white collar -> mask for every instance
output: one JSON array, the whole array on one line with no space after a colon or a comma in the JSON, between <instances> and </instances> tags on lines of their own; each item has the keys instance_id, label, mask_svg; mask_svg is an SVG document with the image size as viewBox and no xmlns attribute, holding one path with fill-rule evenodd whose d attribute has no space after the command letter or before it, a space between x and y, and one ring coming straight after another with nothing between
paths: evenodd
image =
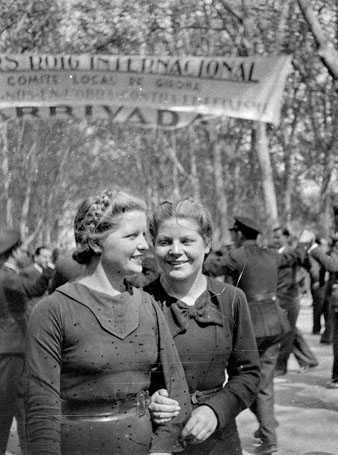
<instances>
[{"instance_id":1,"label":"white collar","mask_svg":"<svg viewBox=\"0 0 338 455\"><path fill-rule=\"evenodd\" d=\"M15 271L17 273L19 273L19 269L13 264L9 262L5 262L4 265L8 268Z\"/></svg>"},{"instance_id":2,"label":"white collar","mask_svg":"<svg viewBox=\"0 0 338 455\"><path fill-rule=\"evenodd\" d=\"M42 268L39 264L35 263L33 264L35 265L33 265L36 270L41 274L43 273L43 269Z\"/></svg>"}]
</instances>

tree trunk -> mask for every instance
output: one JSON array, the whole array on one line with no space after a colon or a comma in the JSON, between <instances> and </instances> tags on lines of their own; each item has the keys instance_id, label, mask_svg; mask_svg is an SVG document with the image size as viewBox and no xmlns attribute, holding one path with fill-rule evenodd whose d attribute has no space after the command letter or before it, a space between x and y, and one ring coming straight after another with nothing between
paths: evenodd
<instances>
[{"instance_id":1,"label":"tree trunk","mask_svg":"<svg viewBox=\"0 0 338 455\"><path fill-rule=\"evenodd\" d=\"M320 214L321 212L320 220L321 226L327 237L331 233L332 213L332 185L334 181L334 172L332 172L335 166L335 155L333 150L329 149L326 153L324 163L324 172L323 179L321 187L320 202Z\"/></svg>"},{"instance_id":2,"label":"tree trunk","mask_svg":"<svg viewBox=\"0 0 338 455\"><path fill-rule=\"evenodd\" d=\"M321 200L320 209L320 226L322 235L326 238L330 238L330 235L335 234L336 230L336 227L332 221L333 216L332 209L332 199L330 194L326 193L326 194L322 196Z\"/></svg>"},{"instance_id":3,"label":"tree trunk","mask_svg":"<svg viewBox=\"0 0 338 455\"><path fill-rule=\"evenodd\" d=\"M28 236L29 232L28 221L29 212L31 201L32 188L34 179L34 171L37 167L37 147L35 141L27 154L27 175L26 188L23 205L22 206L20 224L20 230L22 238L24 239Z\"/></svg>"},{"instance_id":4,"label":"tree trunk","mask_svg":"<svg viewBox=\"0 0 338 455\"><path fill-rule=\"evenodd\" d=\"M284 215L285 219L284 221L288 226L288 222L292 215L292 196L294 187L293 164L293 155L292 151L287 146L285 149L286 156L285 157L285 181L284 204Z\"/></svg>"},{"instance_id":5,"label":"tree trunk","mask_svg":"<svg viewBox=\"0 0 338 455\"><path fill-rule=\"evenodd\" d=\"M34 231L33 231L28 237L26 232L25 234L24 241L24 245L28 246L36 237L39 233L43 222L43 216L36 218L36 223Z\"/></svg>"},{"instance_id":6,"label":"tree trunk","mask_svg":"<svg viewBox=\"0 0 338 455\"><path fill-rule=\"evenodd\" d=\"M213 169L215 188L215 193L216 207L219 217L220 236L220 240L221 244L225 245L231 243L231 238L229 230L228 215L228 203L226 195L226 191L223 172L222 156L222 152L220 147L217 142L217 139L213 139L210 143L212 153L213 161Z\"/></svg>"},{"instance_id":7,"label":"tree trunk","mask_svg":"<svg viewBox=\"0 0 338 455\"><path fill-rule=\"evenodd\" d=\"M317 43L318 47L318 54L335 82L335 88L338 92L338 51L334 47L334 43L329 40L325 34L317 17L313 9L310 4L310 0L298 0L299 6L306 20L310 27L312 33Z\"/></svg>"},{"instance_id":8,"label":"tree trunk","mask_svg":"<svg viewBox=\"0 0 338 455\"><path fill-rule=\"evenodd\" d=\"M9 193L11 181L11 174L9 171L9 160L8 151L7 128L7 122L3 122L1 130L2 135L3 151L2 171L3 175L3 194L5 206L5 221L6 227L13 227L12 200Z\"/></svg>"},{"instance_id":9,"label":"tree trunk","mask_svg":"<svg viewBox=\"0 0 338 455\"><path fill-rule=\"evenodd\" d=\"M271 164L268 140L266 130L266 124L261 122L256 123L257 147L257 153L262 175L262 181L264 198L267 218L267 223L270 230L278 224L278 219L277 200L276 195Z\"/></svg>"},{"instance_id":10,"label":"tree trunk","mask_svg":"<svg viewBox=\"0 0 338 455\"><path fill-rule=\"evenodd\" d=\"M173 197L175 200L179 200L180 198L180 191L179 184L178 171L176 166L174 164L172 167L172 177L173 193Z\"/></svg>"},{"instance_id":11,"label":"tree trunk","mask_svg":"<svg viewBox=\"0 0 338 455\"><path fill-rule=\"evenodd\" d=\"M190 163L190 169L191 181L193 189L193 197L195 201L200 201L200 188L196 156L196 150L195 143L192 138L190 132L191 131L188 131L189 139L188 149L189 153Z\"/></svg>"},{"instance_id":12,"label":"tree trunk","mask_svg":"<svg viewBox=\"0 0 338 455\"><path fill-rule=\"evenodd\" d=\"M255 130L256 138L256 149L262 177L262 181L268 230L269 232L278 222L278 215L276 195L270 157L268 140L266 130L266 124L262 122L257 122ZM244 43L246 49L247 55L252 55L254 51L253 45L255 33L252 22L250 19L249 5L252 3L247 0L243 0L242 2L244 14L243 19L244 30L246 39ZM284 4L281 14L276 37L276 45L275 52L279 54L279 50L282 40L282 32L288 14L289 4L289 0L286 0Z\"/></svg>"},{"instance_id":13,"label":"tree trunk","mask_svg":"<svg viewBox=\"0 0 338 455\"><path fill-rule=\"evenodd\" d=\"M172 146L174 151L174 155L176 159L173 164L172 167L172 175L173 195L173 199L178 201L181 197L180 187L179 182L179 171L176 162L178 162L177 155L177 142L176 133L174 130L172 133Z\"/></svg>"}]
</instances>

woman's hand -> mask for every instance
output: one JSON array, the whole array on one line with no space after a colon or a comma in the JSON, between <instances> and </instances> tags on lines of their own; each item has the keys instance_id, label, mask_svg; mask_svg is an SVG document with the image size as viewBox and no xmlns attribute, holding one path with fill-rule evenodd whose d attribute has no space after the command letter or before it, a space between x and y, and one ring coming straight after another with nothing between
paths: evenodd
<instances>
[{"instance_id":1,"label":"woman's hand","mask_svg":"<svg viewBox=\"0 0 338 455\"><path fill-rule=\"evenodd\" d=\"M166 389L160 389L153 394L149 406L149 410L153 420L157 425L165 424L178 415L181 409L178 402L170 398Z\"/></svg>"},{"instance_id":2,"label":"woman's hand","mask_svg":"<svg viewBox=\"0 0 338 455\"><path fill-rule=\"evenodd\" d=\"M187 443L196 445L201 443L210 437L217 427L218 421L216 416L212 409L207 406L203 405L193 410L192 414L181 433L181 439L186 441Z\"/></svg>"}]
</instances>

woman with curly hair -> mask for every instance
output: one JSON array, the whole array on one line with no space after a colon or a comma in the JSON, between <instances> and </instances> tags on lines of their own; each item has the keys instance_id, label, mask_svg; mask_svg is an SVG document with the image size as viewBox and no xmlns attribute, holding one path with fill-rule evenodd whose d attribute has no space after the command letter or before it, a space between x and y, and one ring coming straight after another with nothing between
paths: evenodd
<instances>
[{"instance_id":1,"label":"woman with curly hair","mask_svg":"<svg viewBox=\"0 0 338 455\"><path fill-rule=\"evenodd\" d=\"M181 450L179 434L189 414L189 397L182 367L164 317L151 297L142 291L130 286L124 277L141 272L143 256L148 247L146 239L147 220L145 202L127 192L116 190L107 190L82 202L75 219L74 228L77 248L74 258L85 267L85 272L78 280L64 285L38 303L32 313L28 329L26 358L28 447L30 455L123 455L170 454ZM181 412L169 424L153 428L148 409L148 393L154 380L162 382L181 405Z\"/></svg>"}]
</instances>

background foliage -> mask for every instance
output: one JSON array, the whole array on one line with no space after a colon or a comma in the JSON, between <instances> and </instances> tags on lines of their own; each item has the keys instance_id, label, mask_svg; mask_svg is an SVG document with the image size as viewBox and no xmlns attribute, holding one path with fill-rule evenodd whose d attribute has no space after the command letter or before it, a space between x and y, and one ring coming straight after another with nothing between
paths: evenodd
<instances>
[{"instance_id":1,"label":"background foliage","mask_svg":"<svg viewBox=\"0 0 338 455\"><path fill-rule=\"evenodd\" d=\"M127 186L145 197L150 207L162 200L177 197L193 197L205 203L214 216L219 242L228 242L227 228L234 214L245 213L253 216L266 226L273 222L287 225L296 233L305 225L311 225L322 235L328 235L332 228L332 207L338 194L337 181L337 118L338 114L337 93L332 76L318 54L318 43L296 0L270 0L253 2L248 0L137 0L0 0L0 53L48 52L53 53L91 53L219 56L287 53L293 55L293 64L286 88L281 122L278 127L264 126L273 180L271 190L276 192L278 220L267 209L265 176L260 164L257 125L251 121L225 118L179 130L164 132L100 121L10 121L1 123L0 150L0 203L1 225L19 226L28 242L60 244L71 229L72 219L79 201L96 190L114 185ZM309 4L330 46L337 50L338 20L336 0L310 0Z\"/></svg>"}]
</instances>

